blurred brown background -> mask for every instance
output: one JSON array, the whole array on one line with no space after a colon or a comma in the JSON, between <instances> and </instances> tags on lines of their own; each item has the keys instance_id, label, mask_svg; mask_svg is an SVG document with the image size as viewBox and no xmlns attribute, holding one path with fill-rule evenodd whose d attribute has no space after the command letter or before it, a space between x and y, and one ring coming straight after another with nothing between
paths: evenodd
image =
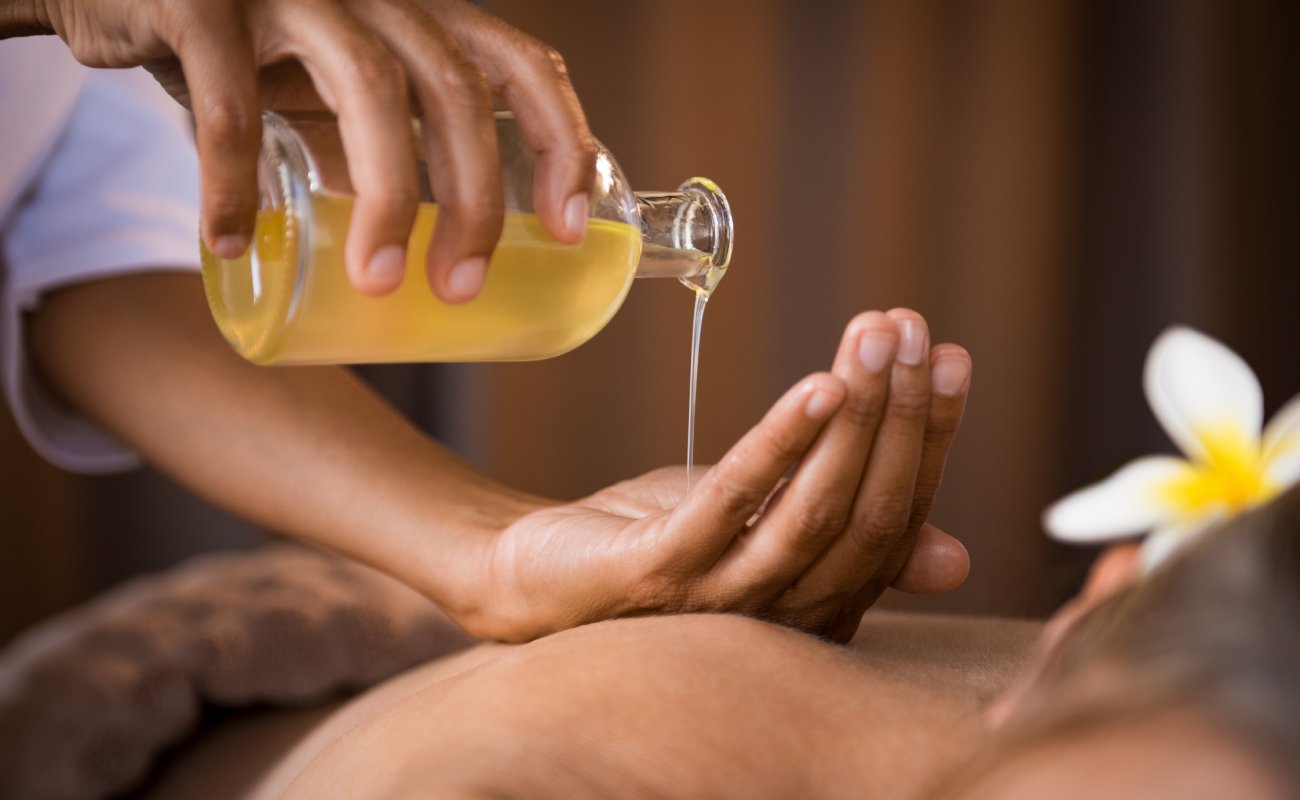
<instances>
[{"instance_id":1,"label":"blurred brown background","mask_svg":"<svg viewBox=\"0 0 1300 800\"><path fill-rule=\"evenodd\" d=\"M1169 323L1191 323L1240 351L1261 375L1270 412L1300 387L1300 276L1300 91L1300 10L1289 0L876 0L871 2L499 0L486 6L562 51L594 129L640 189L665 189L696 173L718 180L733 203L739 233L734 268L709 307L704 326L697 460L714 461L796 378L827 365L845 321L859 310L909 304L929 316L935 338L960 342L975 354L975 391L934 519L968 543L975 568L968 585L949 597L900 601L921 607L1020 615L1045 613L1074 587L1091 554L1055 547L1042 536L1037 519L1045 503L1137 455L1169 448L1141 396L1140 369L1147 345ZM364 371L404 410L489 472L523 488L565 499L684 457L691 295L670 282L639 282L614 323L583 349L546 363L490 366L382 367ZM0 638L111 583L204 549L247 546L261 535L194 500L152 472L96 479L63 475L35 460L5 417L0 427Z\"/></svg>"}]
</instances>

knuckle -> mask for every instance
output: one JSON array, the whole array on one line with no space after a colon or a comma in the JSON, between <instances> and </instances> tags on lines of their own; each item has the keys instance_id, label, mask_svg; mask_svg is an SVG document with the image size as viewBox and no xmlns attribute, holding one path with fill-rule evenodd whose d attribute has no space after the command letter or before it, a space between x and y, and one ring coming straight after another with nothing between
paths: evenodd
<instances>
[{"instance_id":1,"label":"knuckle","mask_svg":"<svg viewBox=\"0 0 1300 800\"><path fill-rule=\"evenodd\" d=\"M204 217L219 227L225 227L236 220L252 214L255 206L255 200L237 192L213 191L203 197L202 209Z\"/></svg>"},{"instance_id":2,"label":"knuckle","mask_svg":"<svg viewBox=\"0 0 1300 800\"><path fill-rule=\"evenodd\" d=\"M929 399L927 393L913 388L901 388L891 393L888 415L910 425L923 425L928 421L929 413Z\"/></svg>"},{"instance_id":3,"label":"knuckle","mask_svg":"<svg viewBox=\"0 0 1300 800\"><path fill-rule=\"evenodd\" d=\"M492 89L490 82L484 72L471 62L465 61L466 67L464 73L465 89L477 106L485 106L491 101Z\"/></svg>"},{"instance_id":4,"label":"knuckle","mask_svg":"<svg viewBox=\"0 0 1300 800\"><path fill-rule=\"evenodd\" d=\"M732 474L730 469L720 469L716 487L714 504L720 516L725 519L747 518L767 496L763 488ZM729 456L722 466L731 466L737 457Z\"/></svg>"},{"instance_id":5,"label":"knuckle","mask_svg":"<svg viewBox=\"0 0 1300 800\"><path fill-rule=\"evenodd\" d=\"M913 497L915 501L922 498L929 499L934 497L937 493L941 483L941 475L923 474L918 476L914 489ZM918 503L914 502L912 517L917 522L924 521L925 514L917 514L921 509L916 508Z\"/></svg>"},{"instance_id":6,"label":"knuckle","mask_svg":"<svg viewBox=\"0 0 1300 800\"><path fill-rule=\"evenodd\" d=\"M846 503L838 501L823 501L801 505L796 512L797 525L803 530L817 532L835 532L842 529L849 518L851 507Z\"/></svg>"},{"instance_id":7,"label":"knuckle","mask_svg":"<svg viewBox=\"0 0 1300 800\"><path fill-rule=\"evenodd\" d=\"M203 7L175 0L160 0L162 1L149 4L148 12L152 17L157 29L161 32L178 48L183 48L198 34L202 32L203 22L200 12ZM225 3L212 3L219 10Z\"/></svg>"},{"instance_id":8,"label":"knuckle","mask_svg":"<svg viewBox=\"0 0 1300 800\"><path fill-rule=\"evenodd\" d=\"M874 430L879 424L883 415L883 409L878 397L851 393L842 405L839 413L849 424L861 429Z\"/></svg>"},{"instance_id":9,"label":"knuckle","mask_svg":"<svg viewBox=\"0 0 1300 800\"><path fill-rule=\"evenodd\" d=\"M578 134L571 144L565 147L561 152L562 157L566 159L576 168L586 170L594 170L598 149L592 136L588 132L584 131Z\"/></svg>"},{"instance_id":10,"label":"knuckle","mask_svg":"<svg viewBox=\"0 0 1300 800\"><path fill-rule=\"evenodd\" d=\"M404 96L406 92L405 75L398 61L391 55L381 48L373 46L357 46L351 55L351 64L353 77L368 93L384 95Z\"/></svg>"},{"instance_id":11,"label":"knuckle","mask_svg":"<svg viewBox=\"0 0 1300 800\"><path fill-rule=\"evenodd\" d=\"M862 562L876 564L884 560L891 551L900 537L904 535L909 524L910 515L904 509L903 516L889 515L890 521L875 519L870 519L851 526L849 531L854 548Z\"/></svg>"},{"instance_id":12,"label":"knuckle","mask_svg":"<svg viewBox=\"0 0 1300 800\"><path fill-rule=\"evenodd\" d=\"M892 536L903 531L910 516L914 500L914 487L910 485L906 489L901 488L874 494L871 498L867 523Z\"/></svg>"},{"instance_id":13,"label":"knuckle","mask_svg":"<svg viewBox=\"0 0 1300 800\"><path fill-rule=\"evenodd\" d=\"M448 212L460 225L485 226L500 218L504 211L504 203L499 195L476 191L477 187L464 186L445 203Z\"/></svg>"},{"instance_id":14,"label":"knuckle","mask_svg":"<svg viewBox=\"0 0 1300 800\"><path fill-rule=\"evenodd\" d=\"M447 99L464 107L478 109L484 106L490 96L491 90L486 78L480 70L468 61L457 59L446 62L435 74L435 81Z\"/></svg>"},{"instance_id":15,"label":"knuckle","mask_svg":"<svg viewBox=\"0 0 1300 800\"><path fill-rule=\"evenodd\" d=\"M182 25L186 24L197 25L202 19L201 13L202 6L196 7L191 3L182 2L178 0L160 0L149 4L150 10L157 18L160 24ZM205 5L210 9L219 9L223 11L229 11L232 4L229 0L216 0Z\"/></svg>"},{"instance_id":16,"label":"knuckle","mask_svg":"<svg viewBox=\"0 0 1300 800\"><path fill-rule=\"evenodd\" d=\"M782 461L793 457L797 449L796 443L783 431L766 425L761 425L752 431L753 445L759 458L768 461Z\"/></svg>"},{"instance_id":17,"label":"knuckle","mask_svg":"<svg viewBox=\"0 0 1300 800\"><path fill-rule=\"evenodd\" d=\"M242 148L254 139L260 126L260 117L255 110L229 99L203 98L195 110L197 119L201 120L202 128L209 145L225 149Z\"/></svg>"},{"instance_id":18,"label":"knuckle","mask_svg":"<svg viewBox=\"0 0 1300 800\"><path fill-rule=\"evenodd\" d=\"M521 52L526 63L535 70L551 73L558 77L567 77L568 72L567 66L561 53L551 45L537 39L528 37L522 45Z\"/></svg>"},{"instance_id":19,"label":"knuckle","mask_svg":"<svg viewBox=\"0 0 1300 800\"><path fill-rule=\"evenodd\" d=\"M923 438L927 446L936 447L946 447L957 433L958 420L947 414L931 414L926 420L926 433Z\"/></svg>"},{"instance_id":20,"label":"knuckle","mask_svg":"<svg viewBox=\"0 0 1300 800\"><path fill-rule=\"evenodd\" d=\"M415 189L402 186L394 186L371 192L365 197L365 201L373 212L384 218L395 219L414 214L419 198Z\"/></svg>"},{"instance_id":21,"label":"knuckle","mask_svg":"<svg viewBox=\"0 0 1300 800\"><path fill-rule=\"evenodd\" d=\"M455 202L444 203L442 219L446 222L438 227L439 235L451 237L446 241L452 242L456 248L468 253L481 253L485 255L497 246L503 226L503 209L499 206L485 205L477 201L470 201L468 208Z\"/></svg>"},{"instance_id":22,"label":"knuckle","mask_svg":"<svg viewBox=\"0 0 1300 800\"><path fill-rule=\"evenodd\" d=\"M560 52L550 45L543 45L541 49L541 56L557 76L567 76L568 70L564 59Z\"/></svg>"},{"instance_id":23,"label":"knuckle","mask_svg":"<svg viewBox=\"0 0 1300 800\"><path fill-rule=\"evenodd\" d=\"M928 420L926 429L923 435L923 442L928 448L935 449L946 448L952 439L957 426L935 419L932 415Z\"/></svg>"}]
</instances>

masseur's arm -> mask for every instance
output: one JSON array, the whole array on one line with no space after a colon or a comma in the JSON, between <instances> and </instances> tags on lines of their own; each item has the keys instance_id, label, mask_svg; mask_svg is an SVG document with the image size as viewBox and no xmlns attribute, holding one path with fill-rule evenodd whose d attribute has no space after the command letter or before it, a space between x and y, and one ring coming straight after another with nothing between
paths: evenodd
<instances>
[{"instance_id":1,"label":"masseur's arm","mask_svg":"<svg viewBox=\"0 0 1300 800\"><path fill-rule=\"evenodd\" d=\"M163 272L100 280L51 293L27 323L32 358L49 389L199 494L258 524L335 549L385 570L429 595L472 633L517 640L607 617L666 611L741 610L812 630L828 630L843 609L861 606L859 595L895 580L914 590L941 590L961 583L966 555L954 540L919 526L938 475L918 476L918 461L940 466L965 393L938 401L931 425L938 430L922 454L929 367L902 366L925 391L905 400L923 405L921 415L890 394L888 372L856 367L860 328L875 326L893 349L898 338L892 318L875 313L852 325L834 372L815 374L799 384L683 499L679 477L656 472L566 506L511 490L481 475L418 431L342 367L264 368L246 363L229 349L209 319L198 275ZM753 529L745 525L793 462L802 464ZM902 451L881 451L895 405L906 409L891 446ZM823 507L868 515L866 528L816 510ZM939 353L966 366L965 352ZM911 498L916 485L914 506L899 505L900 492ZM909 381L896 379L894 395Z\"/></svg>"},{"instance_id":2,"label":"masseur's arm","mask_svg":"<svg viewBox=\"0 0 1300 800\"><path fill-rule=\"evenodd\" d=\"M382 566L409 562L411 574L428 575L428 585L445 585L441 572L451 563L461 535L506 524L543 503L487 480L413 427L346 369L335 367L258 368L240 358L225 343L208 315L198 275L159 271L80 284L48 295L27 322L31 353L42 380L68 405L92 418L143 454L150 462L214 502L269 528L309 539Z\"/></svg>"}]
</instances>

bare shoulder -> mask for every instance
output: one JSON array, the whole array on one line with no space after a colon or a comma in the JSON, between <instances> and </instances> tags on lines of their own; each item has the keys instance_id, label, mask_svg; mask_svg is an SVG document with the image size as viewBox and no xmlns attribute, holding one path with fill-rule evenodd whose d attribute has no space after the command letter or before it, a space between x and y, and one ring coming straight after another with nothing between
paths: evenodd
<instances>
[{"instance_id":1,"label":"bare shoulder","mask_svg":"<svg viewBox=\"0 0 1300 800\"><path fill-rule=\"evenodd\" d=\"M897 612L874 610L866 615L850 646L865 664L903 679L929 684L941 684L968 692L982 705L1007 687L1022 671L1034 652L1043 628L1043 622L1000 618Z\"/></svg>"}]
</instances>

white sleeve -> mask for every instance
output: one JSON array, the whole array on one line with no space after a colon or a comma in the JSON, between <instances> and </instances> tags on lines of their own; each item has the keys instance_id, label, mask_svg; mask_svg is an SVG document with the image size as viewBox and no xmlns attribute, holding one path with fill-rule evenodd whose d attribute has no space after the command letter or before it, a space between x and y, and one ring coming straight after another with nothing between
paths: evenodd
<instances>
[{"instance_id":1,"label":"white sleeve","mask_svg":"<svg viewBox=\"0 0 1300 800\"><path fill-rule=\"evenodd\" d=\"M108 472L133 466L139 460L127 447L47 396L35 380L26 355L22 315L38 307L45 292L62 286L126 273L153 270L198 270L198 165L185 114L144 71L94 70L87 78L63 128L0 231L4 280L0 301L0 362L4 389L14 416L31 445L50 462L77 472Z\"/></svg>"}]
</instances>

